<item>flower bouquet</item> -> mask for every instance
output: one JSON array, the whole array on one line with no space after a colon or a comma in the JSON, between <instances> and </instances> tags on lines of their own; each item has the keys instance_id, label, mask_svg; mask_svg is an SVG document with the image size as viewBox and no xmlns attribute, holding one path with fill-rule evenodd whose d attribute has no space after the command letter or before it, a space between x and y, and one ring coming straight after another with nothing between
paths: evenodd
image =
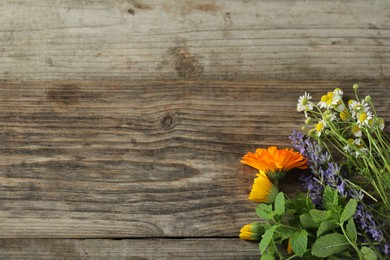
<instances>
[{"instance_id":1,"label":"flower bouquet","mask_svg":"<svg viewBox=\"0 0 390 260\"><path fill-rule=\"evenodd\" d=\"M259 241L259 249L263 259L291 259L295 258L312 259L389 259L390 249L389 243L390 205L390 144L388 136L384 132L384 120L377 115L369 95L360 100L357 92L358 84L353 86L355 98L344 103L342 90L338 88L322 96L319 102L314 103L310 94L306 93L298 99L297 110L305 115L305 124L303 129L308 128L307 134L294 131L290 137L294 149L279 149L274 146L264 149L259 148L253 153L249 152L243 156L241 162L254 168L259 171L254 181L249 197L251 201L257 202L256 213L261 220L244 226L240 232L240 238ZM299 178L305 192L297 192L291 198L279 190L279 182L293 167L302 172Z\"/></svg>"}]
</instances>

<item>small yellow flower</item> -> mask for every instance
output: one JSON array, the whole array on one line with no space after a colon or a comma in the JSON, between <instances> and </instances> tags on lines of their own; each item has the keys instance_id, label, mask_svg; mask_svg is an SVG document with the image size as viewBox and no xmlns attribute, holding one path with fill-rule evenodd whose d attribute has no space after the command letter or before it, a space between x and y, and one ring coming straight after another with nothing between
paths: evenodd
<instances>
[{"instance_id":1,"label":"small yellow flower","mask_svg":"<svg viewBox=\"0 0 390 260\"><path fill-rule=\"evenodd\" d=\"M260 241L261 239L261 237L264 232L264 230L260 224L261 223L255 222L253 222L253 223L245 225L245 226L241 228L239 236L241 239L248 240Z\"/></svg>"},{"instance_id":2,"label":"small yellow flower","mask_svg":"<svg viewBox=\"0 0 390 260\"><path fill-rule=\"evenodd\" d=\"M260 171L260 172L254 180L254 182L251 191L249 195L249 200L260 203L273 203L279 191L277 187L270 181L266 174L262 171Z\"/></svg>"}]
</instances>

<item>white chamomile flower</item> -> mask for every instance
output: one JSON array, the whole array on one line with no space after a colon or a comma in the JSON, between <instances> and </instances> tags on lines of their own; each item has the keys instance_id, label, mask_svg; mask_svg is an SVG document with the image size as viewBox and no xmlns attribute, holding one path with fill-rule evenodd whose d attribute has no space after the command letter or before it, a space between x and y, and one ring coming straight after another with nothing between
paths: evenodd
<instances>
[{"instance_id":1,"label":"white chamomile flower","mask_svg":"<svg viewBox=\"0 0 390 260\"><path fill-rule=\"evenodd\" d=\"M334 89L333 94L334 98L337 99L342 99L343 95L343 91L339 88L335 88L337 89Z\"/></svg>"},{"instance_id":2,"label":"white chamomile flower","mask_svg":"<svg viewBox=\"0 0 390 260\"><path fill-rule=\"evenodd\" d=\"M371 112L361 112L357 114L357 122L359 126L368 126L370 125L370 121L373 117Z\"/></svg>"},{"instance_id":3,"label":"white chamomile flower","mask_svg":"<svg viewBox=\"0 0 390 260\"><path fill-rule=\"evenodd\" d=\"M383 118L378 118L377 120L379 124L379 128L382 130L384 130L385 126L385 122Z\"/></svg>"},{"instance_id":4,"label":"white chamomile flower","mask_svg":"<svg viewBox=\"0 0 390 260\"><path fill-rule=\"evenodd\" d=\"M354 124L352 127L351 131L353 135L357 137L361 137L362 136L362 132L360 126L358 124Z\"/></svg>"},{"instance_id":5,"label":"white chamomile flower","mask_svg":"<svg viewBox=\"0 0 390 260\"><path fill-rule=\"evenodd\" d=\"M355 100L352 99L348 101L348 107L351 112L352 117L354 117L355 119L356 115L356 108L360 105L358 104L360 103Z\"/></svg>"},{"instance_id":6,"label":"white chamomile flower","mask_svg":"<svg viewBox=\"0 0 390 260\"><path fill-rule=\"evenodd\" d=\"M358 157L362 156L363 155L367 155L369 151L364 145L364 143L360 137L359 137L355 139L352 138L348 139L348 144L342 148L347 152L351 152L355 151L355 156Z\"/></svg>"},{"instance_id":7,"label":"white chamomile flower","mask_svg":"<svg viewBox=\"0 0 390 260\"><path fill-rule=\"evenodd\" d=\"M324 120L320 120L315 126L316 134L317 136L321 136L322 131L324 130L326 126L326 122Z\"/></svg>"},{"instance_id":8,"label":"white chamomile flower","mask_svg":"<svg viewBox=\"0 0 390 260\"><path fill-rule=\"evenodd\" d=\"M336 111L340 112L340 113L346 110L346 108L343 102L340 100L340 102L338 102L335 106Z\"/></svg>"},{"instance_id":9,"label":"white chamomile flower","mask_svg":"<svg viewBox=\"0 0 390 260\"><path fill-rule=\"evenodd\" d=\"M361 142L362 142L361 138L357 138L353 140L352 144L359 146L363 145L362 144Z\"/></svg>"},{"instance_id":10,"label":"white chamomile flower","mask_svg":"<svg viewBox=\"0 0 390 260\"><path fill-rule=\"evenodd\" d=\"M337 117L335 113L328 112L330 111L329 110L325 111L325 112L323 116L324 121L328 122L332 122L338 119L337 118Z\"/></svg>"},{"instance_id":11,"label":"white chamomile flower","mask_svg":"<svg viewBox=\"0 0 390 260\"><path fill-rule=\"evenodd\" d=\"M318 104L319 107L322 108L327 108L331 105L333 96L333 92L328 92L327 94L322 96L320 102Z\"/></svg>"},{"instance_id":12,"label":"white chamomile flower","mask_svg":"<svg viewBox=\"0 0 390 260\"><path fill-rule=\"evenodd\" d=\"M356 157L362 156L363 155L367 155L369 151L367 148L363 147L362 148L358 148L360 149L355 152Z\"/></svg>"},{"instance_id":13,"label":"white chamomile flower","mask_svg":"<svg viewBox=\"0 0 390 260\"><path fill-rule=\"evenodd\" d=\"M353 145L355 140L353 138L349 138L347 141L347 143L343 148L344 151L348 153L350 153L352 150L352 145Z\"/></svg>"},{"instance_id":14,"label":"white chamomile flower","mask_svg":"<svg viewBox=\"0 0 390 260\"><path fill-rule=\"evenodd\" d=\"M351 112L352 117L357 118L359 114L363 112L365 113L369 112L369 105L365 100L361 100L361 102L359 102L355 100L349 100L348 105Z\"/></svg>"},{"instance_id":15,"label":"white chamomile flower","mask_svg":"<svg viewBox=\"0 0 390 260\"><path fill-rule=\"evenodd\" d=\"M309 93L305 92L304 95L299 97L297 107L297 111L300 112L305 111L309 111L313 110L313 103L310 101L312 98Z\"/></svg>"},{"instance_id":16,"label":"white chamomile flower","mask_svg":"<svg viewBox=\"0 0 390 260\"><path fill-rule=\"evenodd\" d=\"M336 90L337 95L334 94L334 92L329 92L321 97L321 101L317 105L321 108L325 108L327 109L331 107L337 107L342 103L341 98L342 97L338 95L341 94L337 91Z\"/></svg>"},{"instance_id":17,"label":"white chamomile flower","mask_svg":"<svg viewBox=\"0 0 390 260\"><path fill-rule=\"evenodd\" d=\"M342 111L339 116L342 121L346 121L350 120L351 116L351 114L350 114L348 109L346 109Z\"/></svg>"}]
</instances>

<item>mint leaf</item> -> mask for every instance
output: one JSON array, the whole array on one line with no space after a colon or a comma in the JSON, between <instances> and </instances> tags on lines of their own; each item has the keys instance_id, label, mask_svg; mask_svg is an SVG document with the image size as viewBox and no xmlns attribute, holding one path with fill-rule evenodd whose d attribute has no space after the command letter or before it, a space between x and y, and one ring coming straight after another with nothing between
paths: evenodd
<instances>
[{"instance_id":1,"label":"mint leaf","mask_svg":"<svg viewBox=\"0 0 390 260\"><path fill-rule=\"evenodd\" d=\"M313 219L311 215L307 213L303 214L299 217L302 227L307 228L317 228L319 227L319 223L316 223Z\"/></svg>"},{"instance_id":2,"label":"mint leaf","mask_svg":"<svg viewBox=\"0 0 390 260\"><path fill-rule=\"evenodd\" d=\"M284 240L291 237L292 236L294 232L291 228L283 226L279 226L276 230L275 232L277 233L281 240Z\"/></svg>"},{"instance_id":3,"label":"mint leaf","mask_svg":"<svg viewBox=\"0 0 390 260\"><path fill-rule=\"evenodd\" d=\"M357 236L357 232L356 227L354 221L354 219L352 218L348 220L346 227L346 231L348 238L354 242L356 242Z\"/></svg>"},{"instance_id":4,"label":"mint leaf","mask_svg":"<svg viewBox=\"0 0 390 260\"><path fill-rule=\"evenodd\" d=\"M267 254L262 255L260 259L263 260L275 260L275 256L272 254L267 253Z\"/></svg>"},{"instance_id":5,"label":"mint leaf","mask_svg":"<svg viewBox=\"0 0 390 260\"><path fill-rule=\"evenodd\" d=\"M375 252L375 251L370 248L366 247L362 247L361 249L361 253L363 254L365 260L377 260L377 256Z\"/></svg>"},{"instance_id":6,"label":"mint leaf","mask_svg":"<svg viewBox=\"0 0 390 260\"><path fill-rule=\"evenodd\" d=\"M261 218L265 220L269 220L273 218L273 212L272 205L264 204L259 204L256 208L256 214Z\"/></svg>"},{"instance_id":7,"label":"mint leaf","mask_svg":"<svg viewBox=\"0 0 390 260\"><path fill-rule=\"evenodd\" d=\"M330 186L326 186L324 190L323 197L323 204L326 210L328 210L335 209L338 205L338 194L336 190L333 190Z\"/></svg>"},{"instance_id":8,"label":"mint leaf","mask_svg":"<svg viewBox=\"0 0 390 260\"><path fill-rule=\"evenodd\" d=\"M331 212L329 211L320 210L316 209L312 209L311 211L310 209L310 215L311 215L314 222L320 222L325 221L329 219L331 215Z\"/></svg>"},{"instance_id":9,"label":"mint leaf","mask_svg":"<svg viewBox=\"0 0 390 260\"><path fill-rule=\"evenodd\" d=\"M329 231L331 231L339 226L336 220L328 220L330 221L325 221L321 222L316 234L318 238L319 237L324 234L328 232Z\"/></svg>"},{"instance_id":10,"label":"mint leaf","mask_svg":"<svg viewBox=\"0 0 390 260\"><path fill-rule=\"evenodd\" d=\"M357 202L356 199L350 199L346 205L341 215L340 219L340 223L342 223L348 220L353 216L356 211L357 206Z\"/></svg>"},{"instance_id":11,"label":"mint leaf","mask_svg":"<svg viewBox=\"0 0 390 260\"><path fill-rule=\"evenodd\" d=\"M279 192L277 196L276 197L274 205L275 205L275 214L279 215L283 215L285 212L285 197L283 192Z\"/></svg>"},{"instance_id":12,"label":"mint leaf","mask_svg":"<svg viewBox=\"0 0 390 260\"><path fill-rule=\"evenodd\" d=\"M342 235L338 233L331 233L333 234L329 234L322 236L316 240L312 247L312 255L319 257L327 257L331 255L339 253L343 251L348 248L349 244L349 243L346 238Z\"/></svg>"},{"instance_id":13,"label":"mint leaf","mask_svg":"<svg viewBox=\"0 0 390 260\"><path fill-rule=\"evenodd\" d=\"M302 257L305 252L307 248L307 240L308 234L306 230L300 230L302 231L298 231L293 234L290 241L291 243L292 248L295 254L296 254L301 257Z\"/></svg>"},{"instance_id":14,"label":"mint leaf","mask_svg":"<svg viewBox=\"0 0 390 260\"><path fill-rule=\"evenodd\" d=\"M275 229L279 226L278 225L274 225L269 229L262 235L262 240L260 241L259 248L261 254L265 254L264 253L272 239L274 234Z\"/></svg>"},{"instance_id":15,"label":"mint leaf","mask_svg":"<svg viewBox=\"0 0 390 260\"><path fill-rule=\"evenodd\" d=\"M309 195L309 192L307 192L305 200L306 200L306 207L309 209L314 209L315 207L315 206L311 199Z\"/></svg>"}]
</instances>

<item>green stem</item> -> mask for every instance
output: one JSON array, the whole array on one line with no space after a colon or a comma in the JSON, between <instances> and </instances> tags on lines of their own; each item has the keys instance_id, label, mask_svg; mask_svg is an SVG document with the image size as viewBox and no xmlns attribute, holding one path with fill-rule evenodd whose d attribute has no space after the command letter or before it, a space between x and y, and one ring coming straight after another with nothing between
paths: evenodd
<instances>
[{"instance_id":1,"label":"green stem","mask_svg":"<svg viewBox=\"0 0 390 260\"><path fill-rule=\"evenodd\" d=\"M361 253L355 242L353 242L351 241L346 233L346 232L343 226L343 223L341 223L340 226L343 233L345 237L351 246L354 248L358 255L360 260L363 260L364 258L361 254Z\"/></svg>"}]
</instances>

